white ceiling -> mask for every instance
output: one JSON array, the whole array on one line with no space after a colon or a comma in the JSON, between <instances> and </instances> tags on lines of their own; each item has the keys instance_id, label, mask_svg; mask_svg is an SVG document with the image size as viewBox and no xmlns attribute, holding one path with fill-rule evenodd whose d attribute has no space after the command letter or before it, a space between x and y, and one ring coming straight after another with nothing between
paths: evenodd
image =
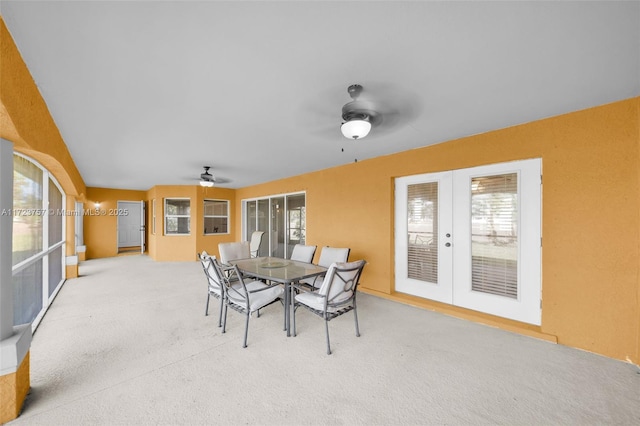
<instances>
[{"instance_id":1,"label":"white ceiling","mask_svg":"<svg viewBox=\"0 0 640 426\"><path fill-rule=\"evenodd\" d=\"M222 187L237 188L437 143L640 95L640 2L438 2L184 1L0 1L0 11L83 177L87 186L147 190L155 185L196 184L203 165L210 165L215 176L229 180ZM388 114L366 139L349 141L340 134L341 106L350 100L346 86L355 83L363 84L366 96Z\"/></svg>"}]
</instances>

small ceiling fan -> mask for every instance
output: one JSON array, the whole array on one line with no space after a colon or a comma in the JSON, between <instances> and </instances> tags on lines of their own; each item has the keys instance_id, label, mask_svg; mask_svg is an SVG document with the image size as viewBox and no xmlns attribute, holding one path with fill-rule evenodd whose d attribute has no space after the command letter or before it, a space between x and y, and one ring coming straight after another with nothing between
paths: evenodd
<instances>
[{"instance_id":1,"label":"small ceiling fan","mask_svg":"<svg viewBox=\"0 0 640 426\"><path fill-rule=\"evenodd\" d=\"M209 172L210 166L203 166L204 168L204 172L200 174L200 185L204 187L213 187L216 182L216 180L214 176L210 173Z\"/></svg>"}]
</instances>

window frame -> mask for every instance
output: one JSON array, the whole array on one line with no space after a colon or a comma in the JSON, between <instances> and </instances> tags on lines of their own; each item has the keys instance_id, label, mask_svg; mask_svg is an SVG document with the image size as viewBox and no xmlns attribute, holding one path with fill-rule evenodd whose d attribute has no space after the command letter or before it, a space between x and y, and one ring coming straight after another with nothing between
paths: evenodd
<instances>
[{"instance_id":1,"label":"window frame","mask_svg":"<svg viewBox=\"0 0 640 426\"><path fill-rule=\"evenodd\" d=\"M151 224L152 222L152 235L155 235L156 233L156 198L152 199L152 219Z\"/></svg>"},{"instance_id":2,"label":"window frame","mask_svg":"<svg viewBox=\"0 0 640 426\"><path fill-rule=\"evenodd\" d=\"M35 159L21 153L13 151L13 156L21 158L29 162L41 170L40 183L43 191L41 205L36 209L42 213L42 246L38 252L14 264L12 260L12 278L14 282L23 270L35 266L39 274L37 285L43 290L40 294L40 305L39 310L31 322L31 330L34 332L66 280L66 229L67 225L66 218L70 213L66 211L66 193L54 175ZM50 242L49 228L50 221L48 216L59 216L61 221L61 241ZM61 209L49 209L50 183L61 193ZM52 285L50 275L53 264L57 259L60 263L60 281ZM54 252L61 252L60 259L53 258ZM13 246L12 248L12 258L13 260Z\"/></svg>"},{"instance_id":3,"label":"window frame","mask_svg":"<svg viewBox=\"0 0 640 426\"><path fill-rule=\"evenodd\" d=\"M164 236L187 236L191 235L191 199L188 197L168 197L164 199L163 208L164 206L164 220L163 231ZM189 231L186 233L177 232L173 233L167 233L167 218L175 218L187 218L189 222L188 223L188 227ZM189 214L185 215L171 214L171 215L167 213L167 203L172 200L185 200L189 201Z\"/></svg>"},{"instance_id":4,"label":"window frame","mask_svg":"<svg viewBox=\"0 0 640 426\"><path fill-rule=\"evenodd\" d=\"M207 199L209 198L203 200L203 235L207 236L214 235L226 235L230 234L230 201L222 199ZM222 218L226 219L226 232L206 232L205 220L208 218ZM206 202L224 202L226 205L226 215L206 215Z\"/></svg>"}]
</instances>

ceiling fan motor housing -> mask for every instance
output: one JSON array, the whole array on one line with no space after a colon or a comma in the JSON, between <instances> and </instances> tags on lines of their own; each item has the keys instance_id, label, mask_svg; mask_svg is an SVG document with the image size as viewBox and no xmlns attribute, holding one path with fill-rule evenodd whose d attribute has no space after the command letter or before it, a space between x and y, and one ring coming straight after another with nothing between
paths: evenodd
<instances>
[{"instance_id":1,"label":"ceiling fan motor housing","mask_svg":"<svg viewBox=\"0 0 640 426\"><path fill-rule=\"evenodd\" d=\"M379 115L375 110L372 102L364 100L359 100L358 98L362 92L363 88L360 84L354 84L350 86L346 89L353 100L342 107L342 117L345 122L353 120L362 120L369 121L373 127L379 120Z\"/></svg>"},{"instance_id":2,"label":"ceiling fan motor housing","mask_svg":"<svg viewBox=\"0 0 640 426\"><path fill-rule=\"evenodd\" d=\"M203 166L205 170L200 176L202 180L207 181L214 181L214 179L213 175L209 173L210 166Z\"/></svg>"},{"instance_id":3,"label":"ceiling fan motor housing","mask_svg":"<svg viewBox=\"0 0 640 426\"><path fill-rule=\"evenodd\" d=\"M376 124L378 119L378 115L376 111L372 108L371 102L364 101L360 100L354 100L344 105L342 109L342 117L344 121L349 121L355 119L365 120L370 121L372 125Z\"/></svg>"}]
</instances>

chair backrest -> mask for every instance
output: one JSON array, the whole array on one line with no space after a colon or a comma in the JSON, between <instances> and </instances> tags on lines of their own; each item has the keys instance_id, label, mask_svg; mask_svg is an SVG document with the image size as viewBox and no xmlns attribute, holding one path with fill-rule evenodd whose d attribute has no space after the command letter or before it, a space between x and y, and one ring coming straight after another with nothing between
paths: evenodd
<instances>
[{"instance_id":1,"label":"chair backrest","mask_svg":"<svg viewBox=\"0 0 640 426\"><path fill-rule=\"evenodd\" d=\"M318 292L321 295L326 296L327 303L327 307L335 307L349 302L354 298L362 271L366 263L364 260L360 260L348 263L342 262L333 263L329 268L325 276L325 278Z\"/></svg>"},{"instance_id":2,"label":"chair backrest","mask_svg":"<svg viewBox=\"0 0 640 426\"><path fill-rule=\"evenodd\" d=\"M233 260L250 258L251 256L249 246L249 242L243 241L244 242L239 242L219 243L218 247L220 256L220 262L227 265L229 261Z\"/></svg>"},{"instance_id":3,"label":"chair backrest","mask_svg":"<svg viewBox=\"0 0 640 426\"><path fill-rule=\"evenodd\" d=\"M290 259L293 260L309 263L311 263L313 259L317 246L304 245L300 244L294 245Z\"/></svg>"},{"instance_id":4,"label":"chair backrest","mask_svg":"<svg viewBox=\"0 0 640 426\"><path fill-rule=\"evenodd\" d=\"M216 266L222 278L227 299L237 305L239 305L245 309L249 309L249 296L243 276L237 265L229 266L221 265L217 263Z\"/></svg>"},{"instance_id":5,"label":"chair backrest","mask_svg":"<svg viewBox=\"0 0 640 426\"><path fill-rule=\"evenodd\" d=\"M263 231L254 231L251 236L250 245L250 251L251 257L257 257L263 237L264 233Z\"/></svg>"},{"instance_id":6,"label":"chair backrest","mask_svg":"<svg viewBox=\"0 0 640 426\"><path fill-rule=\"evenodd\" d=\"M318 265L328 268L331 264L341 262L347 262L350 251L350 248L341 248L331 247L325 246L327 247L323 247L319 257Z\"/></svg>"},{"instance_id":7,"label":"chair backrest","mask_svg":"<svg viewBox=\"0 0 640 426\"><path fill-rule=\"evenodd\" d=\"M203 268L205 275L207 279L210 291L214 291L219 294L221 294L223 288L223 284L222 279L219 274L215 267L216 257L208 255L206 251L203 251L202 254L198 254L199 259Z\"/></svg>"}]
</instances>

